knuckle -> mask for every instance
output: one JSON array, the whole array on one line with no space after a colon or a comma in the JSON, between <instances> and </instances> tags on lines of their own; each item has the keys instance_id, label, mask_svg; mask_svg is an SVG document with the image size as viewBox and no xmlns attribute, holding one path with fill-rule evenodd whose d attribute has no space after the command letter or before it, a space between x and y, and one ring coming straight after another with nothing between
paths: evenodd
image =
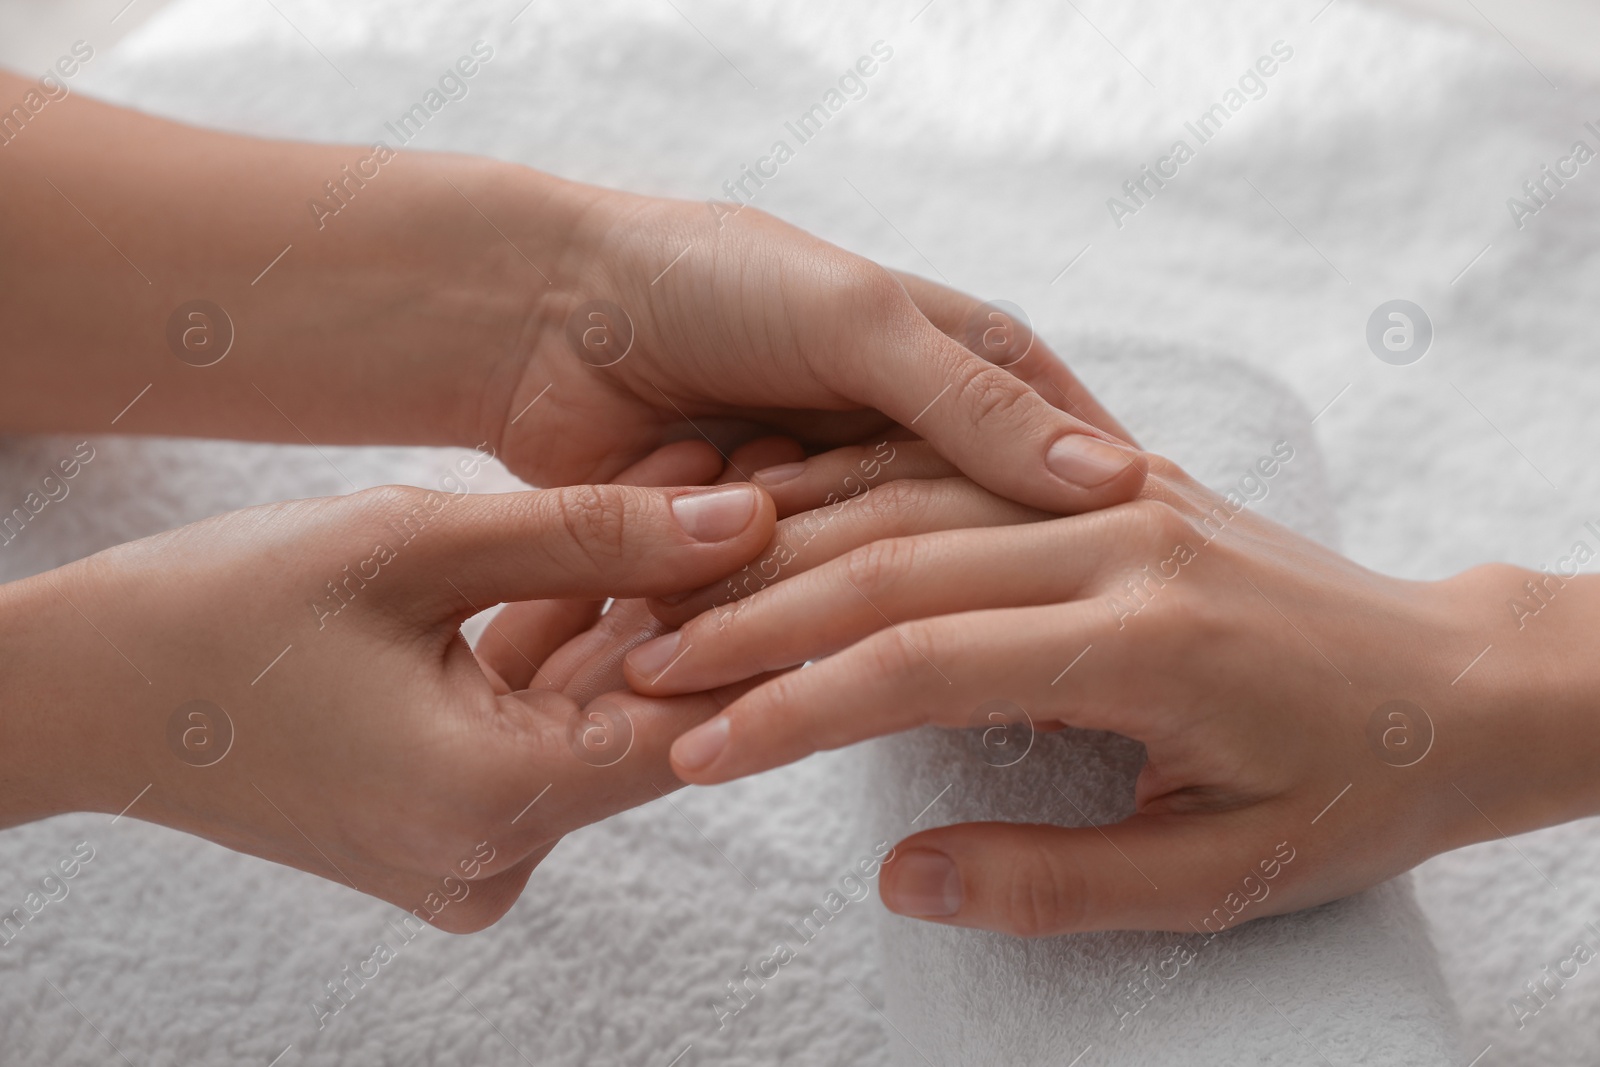
<instances>
[{"instance_id":1,"label":"knuckle","mask_svg":"<svg viewBox=\"0 0 1600 1067\"><path fill-rule=\"evenodd\" d=\"M1519 566L1502 562L1491 562L1474 566L1460 573L1457 582L1465 587L1477 591L1520 591L1523 583L1529 576L1527 571Z\"/></svg>"},{"instance_id":2,"label":"knuckle","mask_svg":"<svg viewBox=\"0 0 1600 1067\"><path fill-rule=\"evenodd\" d=\"M802 697L796 681L799 672L790 672L765 681L750 693L730 703L723 703L719 710L728 723L730 735L738 739L748 730L758 729L763 721L769 721L772 709L792 707Z\"/></svg>"},{"instance_id":3,"label":"knuckle","mask_svg":"<svg viewBox=\"0 0 1600 1067\"><path fill-rule=\"evenodd\" d=\"M915 524L916 518L927 512L935 494L936 484L927 480L907 478L886 482L870 490L863 499L872 510L873 518L883 523L892 523L901 528Z\"/></svg>"},{"instance_id":4,"label":"knuckle","mask_svg":"<svg viewBox=\"0 0 1600 1067\"><path fill-rule=\"evenodd\" d=\"M387 484L357 491L345 498L351 507L359 513L390 517L407 515L425 505L434 494L418 487L395 484Z\"/></svg>"},{"instance_id":5,"label":"knuckle","mask_svg":"<svg viewBox=\"0 0 1600 1067\"><path fill-rule=\"evenodd\" d=\"M1009 884L1003 900L1003 921L1010 932L1021 937L1044 937L1083 929L1088 912L1086 879L1081 872L1058 862L1050 849L1043 845L1029 845L1014 858L1009 873Z\"/></svg>"},{"instance_id":6,"label":"knuckle","mask_svg":"<svg viewBox=\"0 0 1600 1067\"><path fill-rule=\"evenodd\" d=\"M1158 453L1145 451L1140 453L1147 464L1148 478L1166 481L1188 483L1192 480L1179 464L1167 457Z\"/></svg>"},{"instance_id":7,"label":"knuckle","mask_svg":"<svg viewBox=\"0 0 1600 1067\"><path fill-rule=\"evenodd\" d=\"M868 640L863 649L869 668L876 677L893 680L904 679L926 667L933 643L930 630L923 622L915 621L881 631Z\"/></svg>"},{"instance_id":8,"label":"knuckle","mask_svg":"<svg viewBox=\"0 0 1600 1067\"><path fill-rule=\"evenodd\" d=\"M880 321L902 315L912 306L909 297L896 277L886 269L867 260L852 257L850 261L839 268L839 281L849 293L852 302L869 320Z\"/></svg>"},{"instance_id":9,"label":"knuckle","mask_svg":"<svg viewBox=\"0 0 1600 1067\"><path fill-rule=\"evenodd\" d=\"M874 531L893 532L914 525L914 515L923 505L923 494L915 483L907 481L896 481L883 484L869 490L856 499L859 520Z\"/></svg>"},{"instance_id":10,"label":"knuckle","mask_svg":"<svg viewBox=\"0 0 1600 1067\"><path fill-rule=\"evenodd\" d=\"M1009 419L1031 406L1045 403L1042 399L1021 381L1006 371L983 363L975 358L976 366L960 387L959 395L962 406L973 413L979 423L994 419Z\"/></svg>"},{"instance_id":11,"label":"knuckle","mask_svg":"<svg viewBox=\"0 0 1600 1067\"><path fill-rule=\"evenodd\" d=\"M1256 657L1262 654L1259 636L1252 639L1247 630L1241 629L1237 616L1211 594L1203 583L1180 581L1170 583L1154 601L1148 622L1149 641L1179 670L1178 663L1197 665L1222 655L1239 654Z\"/></svg>"},{"instance_id":12,"label":"knuckle","mask_svg":"<svg viewBox=\"0 0 1600 1067\"><path fill-rule=\"evenodd\" d=\"M914 322L915 306L897 278L888 270L865 258L835 251L831 254L818 257L812 264L811 284L808 289L812 302L810 306L820 322L830 324L839 332L855 331L864 324L880 331L887 324Z\"/></svg>"},{"instance_id":13,"label":"knuckle","mask_svg":"<svg viewBox=\"0 0 1600 1067\"><path fill-rule=\"evenodd\" d=\"M1119 535L1130 543L1161 553L1169 553L1176 544L1187 539L1194 532L1187 519L1171 504L1161 500L1139 499L1113 509L1120 527Z\"/></svg>"},{"instance_id":14,"label":"knuckle","mask_svg":"<svg viewBox=\"0 0 1600 1067\"><path fill-rule=\"evenodd\" d=\"M614 562L622 557L626 548L629 520L626 496L594 485L580 485L549 491L554 517L571 541L591 558L599 562Z\"/></svg>"},{"instance_id":15,"label":"knuckle","mask_svg":"<svg viewBox=\"0 0 1600 1067\"><path fill-rule=\"evenodd\" d=\"M854 549L845 556L843 566L847 580L870 599L889 590L898 580L913 568L917 552L914 541L910 539L893 538L872 542Z\"/></svg>"},{"instance_id":16,"label":"knuckle","mask_svg":"<svg viewBox=\"0 0 1600 1067\"><path fill-rule=\"evenodd\" d=\"M759 736L765 727L786 713L785 709L806 706L807 699L798 672L790 672L764 682L752 693L730 705L724 705L723 714L728 721L730 733L733 737Z\"/></svg>"}]
</instances>

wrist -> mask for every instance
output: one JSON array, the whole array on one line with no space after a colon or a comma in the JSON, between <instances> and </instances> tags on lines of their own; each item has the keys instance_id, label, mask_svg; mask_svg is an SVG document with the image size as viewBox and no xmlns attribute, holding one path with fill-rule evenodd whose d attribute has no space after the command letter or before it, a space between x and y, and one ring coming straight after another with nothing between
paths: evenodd
<instances>
[{"instance_id":1,"label":"wrist","mask_svg":"<svg viewBox=\"0 0 1600 1067\"><path fill-rule=\"evenodd\" d=\"M98 711L116 706L89 693L98 672L84 661L98 661L99 657L83 655L82 640L101 640L65 598L81 603L83 598L68 590L71 566L0 586L0 662L7 664L0 693L0 828L74 811L107 810L113 789L109 767L99 765L106 724L95 720Z\"/></svg>"},{"instance_id":2,"label":"wrist","mask_svg":"<svg viewBox=\"0 0 1600 1067\"><path fill-rule=\"evenodd\" d=\"M242 403L265 404L245 391L272 392L274 426L288 441L302 431L315 442L470 446L496 441L542 323L554 316L550 306L562 303L572 232L582 199L576 186L525 168L467 156L409 153L386 165L371 199L322 222L332 234L308 234L298 274L251 314L268 335L261 346L283 355L263 372L242 361L230 369Z\"/></svg>"},{"instance_id":3,"label":"wrist","mask_svg":"<svg viewBox=\"0 0 1600 1067\"><path fill-rule=\"evenodd\" d=\"M560 283L573 186L520 167L469 157L364 146L275 142L191 128L75 97L40 136L19 143L0 190L16 209L7 251L29 266L0 298L14 342L3 361L11 388L0 394L0 427L17 432L129 432L321 443L475 444L482 440L483 409L497 401L549 287L538 271ZM83 235L80 214L99 221L125 257ZM115 183L73 179L108 167L119 175Z\"/></svg>"},{"instance_id":4,"label":"wrist","mask_svg":"<svg viewBox=\"0 0 1600 1067\"><path fill-rule=\"evenodd\" d=\"M689 206L681 202L635 195L566 181L527 169L511 167L497 175L506 209L500 247L511 254L505 275L520 278L522 297L517 344L501 349L497 364L488 372L472 443L489 442L515 473L541 486L607 480L624 465L619 456L639 456L660 444L659 428L649 415L595 424L594 414L644 396L646 410L662 399L661 382L650 373L660 365L642 355L624 359L635 348L658 356L664 345L700 345L706 339L677 337L665 342L653 330L652 285L691 243ZM512 251L512 243L521 248L540 247L536 270ZM591 449L601 440L603 454L572 455L575 438ZM538 412L532 407L548 393L551 397Z\"/></svg>"},{"instance_id":5,"label":"wrist","mask_svg":"<svg viewBox=\"0 0 1600 1067\"><path fill-rule=\"evenodd\" d=\"M606 279L605 233L617 222L617 202L634 198L597 187L569 181L525 167L463 158L478 192L457 181L472 204L452 190L450 195L479 222L474 259L483 265L482 275L465 290L483 305L476 313L489 335L467 359L472 370L458 392L449 443L471 447L487 441L503 456L512 437L522 452L541 453L549 444L541 439L545 419L526 416L532 403L559 379L592 372L573 356L566 338L567 320L582 301L613 291ZM462 280L441 276L438 283L444 291L462 291ZM493 226L478 216L478 210L491 217Z\"/></svg>"},{"instance_id":6,"label":"wrist","mask_svg":"<svg viewBox=\"0 0 1600 1067\"><path fill-rule=\"evenodd\" d=\"M1457 747L1458 757L1448 762L1452 780L1441 784L1455 803L1457 845L1522 832L1600 813L1600 667L1593 653L1593 636L1600 625L1600 575L1561 576L1517 567L1492 565L1473 569L1445 583L1464 614L1473 621L1473 639L1486 651L1469 673L1447 688L1455 740L1440 732L1440 744Z\"/></svg>"}]
</instances>

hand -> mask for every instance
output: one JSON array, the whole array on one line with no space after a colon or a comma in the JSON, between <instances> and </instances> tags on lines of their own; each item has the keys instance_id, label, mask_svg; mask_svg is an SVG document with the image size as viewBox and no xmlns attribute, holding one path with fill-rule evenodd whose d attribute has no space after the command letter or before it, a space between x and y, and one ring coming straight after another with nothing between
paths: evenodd
<instances>
[{"instance_id":1,"label":"hand","mask_svg":"<svg viewBox=\"0 0 1600 1067\"><path fill-rule=\"evenodd\" d=\"M913 428L973 479L1005 496L1059 513L1087 510L1130 499L1144 476L1137 453L1116 443L1124 431L1027 328L1004 318L991 322L973 299L917 278L898 276L755 210L717 221L703 205L581 190L566 193L577 205L560 262L570 266L543 284L525 374L508 396L502 423L486 427L516 472L540 484L601 480L673 435L704 433L724 450L776 427L812 445L858 440L896 422ZM988 347L989 362L953 338Z\"/></svg>"},{"instance_id":2,"label":"hand","mask_svg":"<svg viewBox=\"0 0 1600 1067\"><path fill-rule=\"evenodd\" d=\"M714 697L647 699L613 693L601 715L594 697L619 686L615 668L626 645L658 633L638 604L607 613L589 630L596 608L548 603L526 606L516 630L540 683L529 687L506 648L486 650L487 674L459 635L458 624L482 605L518 600L662 594L707 581L750 559L771 538L771 500L750 486L667 490L602 486L484 496L394 487L233 513L114 549L1 590L0 641L10 673L0 725L0 825L72 810L123 811L340 882L405 908L450 931L481 929L511 906L534 867L564 833L677 787L665 758L670 740L717 709ZM617 724L632 736L625 760L613 766L605 730Z\"/></svg>"},{"instance_id":3,"label":"hand","mask_svg":"<svg viewBox=\"0 0 1600 1067\"><path fill-rule=\"evenodd\" d=\"M1249 511L1241 494L1223 499L1156 456L1141 500L1098 513L988 530L954 530L875 542L770 586L631 653L627 673L637 691L653 695L689 692L815 661L761 683L673 745L673 766L686 781L713 784L867 738L928 723L961 728L990 700L1013 701L1031 720L1122 733L1148 749L1130 820L1098 829L975 823L924 831L899 844L881 883L885 904L902 914L1028 936L1124 928L1208 930L1333 899L1379 882L1442 850L1599 811L1595 679L1586 637L1600 617L1595 579L1555 579L1495 565L1443 582L1406 582L1377 575ZM1283 444L1250 475L1257 486L1293 455ZM665 677L651 670L666 645L684 650ZM1527 618L1531 579L1546 590L1536 621Z\"/></svg>"},{"instance_id":4,"label":"hand","mask_svg":"<svg viewBox=\"0 0 1600 1067\"><path fill-rule=\"evenodd\" d=\"M52 106L51 119L8 148L0 198L13 208L0 223L0 314L9 332L1 355L0 428L10 432L131 432L326 443L463 444L489 440L516 473L540 486L607 481L666 442L708 434L725 453L750 437L783 429L814 445L855 440L897 422L910 426L981 484L1032 506L1070 513L1131 499L1144 477L1138 454L1115 443L1124 432L1024 325L981 313L975 300L916 278L896 275L752 209L718 220L704 204L635 197L561 180L523 167L457 155L273 142L183 126L74 95ZM27 83L0 71L0 92L19 99ZM112 170L114 184L82 177Z\"/></svg>"}]
</instances>

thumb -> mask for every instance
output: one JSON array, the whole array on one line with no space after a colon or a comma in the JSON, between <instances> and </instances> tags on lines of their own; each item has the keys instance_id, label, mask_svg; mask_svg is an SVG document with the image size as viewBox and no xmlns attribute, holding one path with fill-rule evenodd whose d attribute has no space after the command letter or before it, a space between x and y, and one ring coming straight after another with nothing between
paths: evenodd
<instances>
[{"instance_id":1,"label":"thumb","mask_svg":"<svg viewBox=\"0 0 1600 1067\"><path fill-rule=\"evenodd\" d=\"M881 342L869 353L860 353L860 337L844 336L833 369L844 380L842 392L874 407L920 435L972 479L998 495L1044 510L1071 515L1133 500L1142 487L1149 464L1138 450L1056 407L1013 373L980 357L936 328L900 289L905 313L895 329L880 331Z\"/></svg>"},{"instance_id":2,"label":"thumb","mask_svg":"<svg viewBox=\"0 0 1600 1067\"><path fill-rule=\"evenodd\" d=\"M1278 899L1269 907L1264 903L1295 851L1286 842L1280 847L1244 827L1234 814L1136 815L1112 826L1079 828L1005 823L966 823L925 831L900 842L883 871L880 889L886 908L902 915L1028 937L1118 929L1150 929L1214 933L1242 921L1283 910Z\"/></svg>"},{"instance_id":3,"label":"thumb","mask_svg":"<svg viewBox=\"0 0 1600 1067\"><path fill-rule=\"evenodd\" d=\"M985 303L968 294L902 271L893 272L924 316L942 333L1007 370L1053 404L1089 424L1133 444L1134 436L1109 412L1056 354L1036 335L1030 322L1016 314L1022 310L999 303Z\"/></svg>"},{"instance_id":4,"label":"thumb","mask_svg":"<svg viewBox=\"0 0 1600 1067\"><path fill-rule=\"evenodd\" d=\"M774 533L775 511L771 498L753 485L735 484L711 487L650 488L606 484L503 494L396 494L387 526L398 542L390 556L403 564L408 580L396 584L407 603L443 619L463 612L463 600L475 610L497 603L544 599L662 596L695 588L737 570L761 552Z\"/></svg>"}]
</instances>

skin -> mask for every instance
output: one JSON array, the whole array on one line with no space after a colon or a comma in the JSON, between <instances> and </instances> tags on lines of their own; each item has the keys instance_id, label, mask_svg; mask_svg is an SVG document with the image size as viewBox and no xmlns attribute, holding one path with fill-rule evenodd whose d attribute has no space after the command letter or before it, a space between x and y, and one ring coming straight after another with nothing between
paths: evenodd
<instances>
[{"instance_id":1,"label":"skin","mask_svg":"<svg viewBox=\"0 0 1600 1067\"><path fill-rule=\"evenodd\" d=\"M876 487L859 499L853 547L801 556L778 581L751 593L717 584L657 610L683 629L631 652L625 674L636 691L658 697L766 678L672 747L673 769L690 783L719 783L829 749L924 724L964 727L988 700L1013 700L1035 724L1120 732L1147 746L1132 818L1103 828L968 823L920 832L899 843L880 883L885 904L904 915L1028 936L1122 928L1219 931L1239 921L1315 905L1373 885L1445 850L1600 812L1600 727L1593 695L1600 687L1590 636L1600 621L1600 578L1553 579L1519 568L1491 564L1436 583L1380 576L1246 509L1237 513L1170 462L1152 455L1141 499L1089 515L1027 521L1011 502L990 498L991 522L973 522L982 492L928 450L902 466L917 480ZM772 489L784 529L860 462L862 448L817 457ZM1510 604L1533 605L1525 582L1544 582L1544 606L1530 617ZM663 650L676 657L669 672L659 670ZM923 529L905 530L908 508ZM892 509L871 501L893 491Z\"/></svg>"},{"instance_id":2,"label":"skin","mask_svg":"<svg viewBox=\"0 0 1600 1067\"><path fill-rule=\"evenodd\" d=\"M545 486L607 481L666 442L707 435L724 451L777 428L813 445L854 441L896 420L915 429L982 485L1035 506L1072 513L1132 498L1144 477L1137 452L1117 446L1120 427L1042 344L1006 350L1002 368L957 342L978 302L921 280L903 278L753 209L719 220L704 204L639 197L564 181L523 167L454 155L400 153L357 190L342 168L359 174L370 149L263 141L189 128L73 96L48 106L3 152L0 193L11 208L0 221L0 310L7 324L0 428L19 433L116 430L318 443L490 444L525 481ZM233 322L234 344L216 364L196 368L169 349L169 318L196 297L216 302ZM347 207L320 218L307 206L335 179L350 182ZM1065 479L1046 460L1062 438L1079 449ZM208 319L186 335L180 315L178 335L197 347L227 328ZM0 73L0 101L24 96L31 83ZM594 317L593 300L622 309Z\"/></svg>"},{"instance_id":3,"label":"skin","mask_svg":"<svg viewBox=\"0 0 1600 1067\"><path fill-rule=\"evenodd\" d=\"M510 908L535 866L567 832L680 787L665 760L671 739L721 706L715 694L655 700L621 692L620 652L663 629L635 599L601 616L595 596L641 596L676 589L689 574L709 579L754 554L771 537L771 501L752 487L650 489L611 485L511 494L456 495L398 486L234 512L116 548L0 589L0 641L7 651L7 715L0 717L0 806L6 825L68 811L125 812L348 885L457 932L483 928ZM516 640L469 650L458 626L481 605L520 600L519 613L490 631ZM676 508L709 491L744 498L716 506L727 530L685 527ZM433 916L446 876L469 888ZM624 480L655 478L669 456L645 461ZM395 532L410 514L426 517L409 543ZM198 698L224 710L197 719L182 710ZM615 763L604 749L608 730L629 743ZM325 610L330 580L345 589L338 611ZM393 558L369 568L376 542L393 547Z\"/></svg>"},{"instance_id":4,"label":"skin","mask_svg":"<svg viewBox=\"0 0 1600 1067\"><path fill-rule=\"evenodd\" d=\"M747 523L726 540L696 543L672 517L673 491L614 486L455 500L329 623L307 604L422 497L399 488L228 514L1 588L0 820L8 824L70 810L124 811L353 885L455 930L477 929L501 915L560 835L678 785L726 780L824 748L925 722L965 725L978 703L1005 696L1047 724L1118 730L1148 747L1133 820L1101 830L991 825L944 827L902 841L881 882L889 906L938 921L1027 934L1204 924L1279 859L1274 891L1250 916L1302 907L1369 885L1440 850L1598 811L1588 634L1600 615L1593 578L1569 580L1523 630L1505 607L1532 575L1496 566L1432 584L1376 576L1247 512L1205 538L1214 498L1165 461L1129 450L1127 435L1045 347L984 316L972 298L874 266L752 209L718 220L702 205L627 196L487 160L408 153L384 164L330 219L307 209L369 149L267 142L188 128L74 97L53 102L2 150L0 425L6 432L133 432L330 443L488 444L516 473L542 486L610 480L686 486L769 467ZM221 761L196 768L167 739L174 711L197 697L226 707L236 735ZM1422 760L1398 767L1387 719L1370 739L1373 711L1397 696L1427 707L1435 737ZM1111 599L1128 575L1201 541L1204 548L1129 619ZM179 347L167 335L181 306L202 297L225 308L233 343L206 367L228 329L179 316ZM670 671L643 670L646 643L693 617ZM510 600L474 656L457 627L477 606ZM708 717L728 734L722 755L704 763L706 733L678 734ZM805 451L865 439L878 444L818 457L794 472ZM633 742L617 764L600 759L624 722ZM0 73L0 101L22 100L32 83ZM433 912L445 875L472 887ZM1048 462L1060 440L1078 444L1076 465ZM1057 687L1064 654L1094 646ZM280 638L291 650L264 675Z\"/></svg>"},{"instance_id":5,"label":"skin","mask_svg":"<svg viewBox=\"0 0 1600 1067\"><path fill-rule=\"evenodd\" d=\"M742 532L715 545L691 543L669 508L685 491L583 485L592 481L687 486L781 462L905 422L982 485L1061 514L1129 500L1144 482L1143 460L1118 425L1043 344L981 314L977 300L877 266L752 209L719 220L704 204L635 197L480 158L405 152L373 169L371 148L275 142L195 129L75 96L52 100L0 149L0 433L140 433L295 442L484 446L529 483L577 489L453 501L329 622L314 605L422 496L399 487L224 515L0 588L0 826L75 810L119 812L176 827L416 909L448 873L475 888L428 920L449 930L477 929L499 917L561 834L678 786L664 758L670 740L742 690L647 700L622 691L621 652L662 631L638 597L681 594L742 567L772 539L772 503L761 493ZM220 704L235 727L233 747L212 767L191 767L167 738L172 714L195 698ZM610 726L587 713L609 691L609 714L632 722L634 742L623 762L602 769L578 757L571 734L606 742ZM473 657L457 627L477 608L509 601ZM0 108L26 99L35 83L0 72ZM592 318L594 300L622 310Z\"/></svg>"}]
</instances>

